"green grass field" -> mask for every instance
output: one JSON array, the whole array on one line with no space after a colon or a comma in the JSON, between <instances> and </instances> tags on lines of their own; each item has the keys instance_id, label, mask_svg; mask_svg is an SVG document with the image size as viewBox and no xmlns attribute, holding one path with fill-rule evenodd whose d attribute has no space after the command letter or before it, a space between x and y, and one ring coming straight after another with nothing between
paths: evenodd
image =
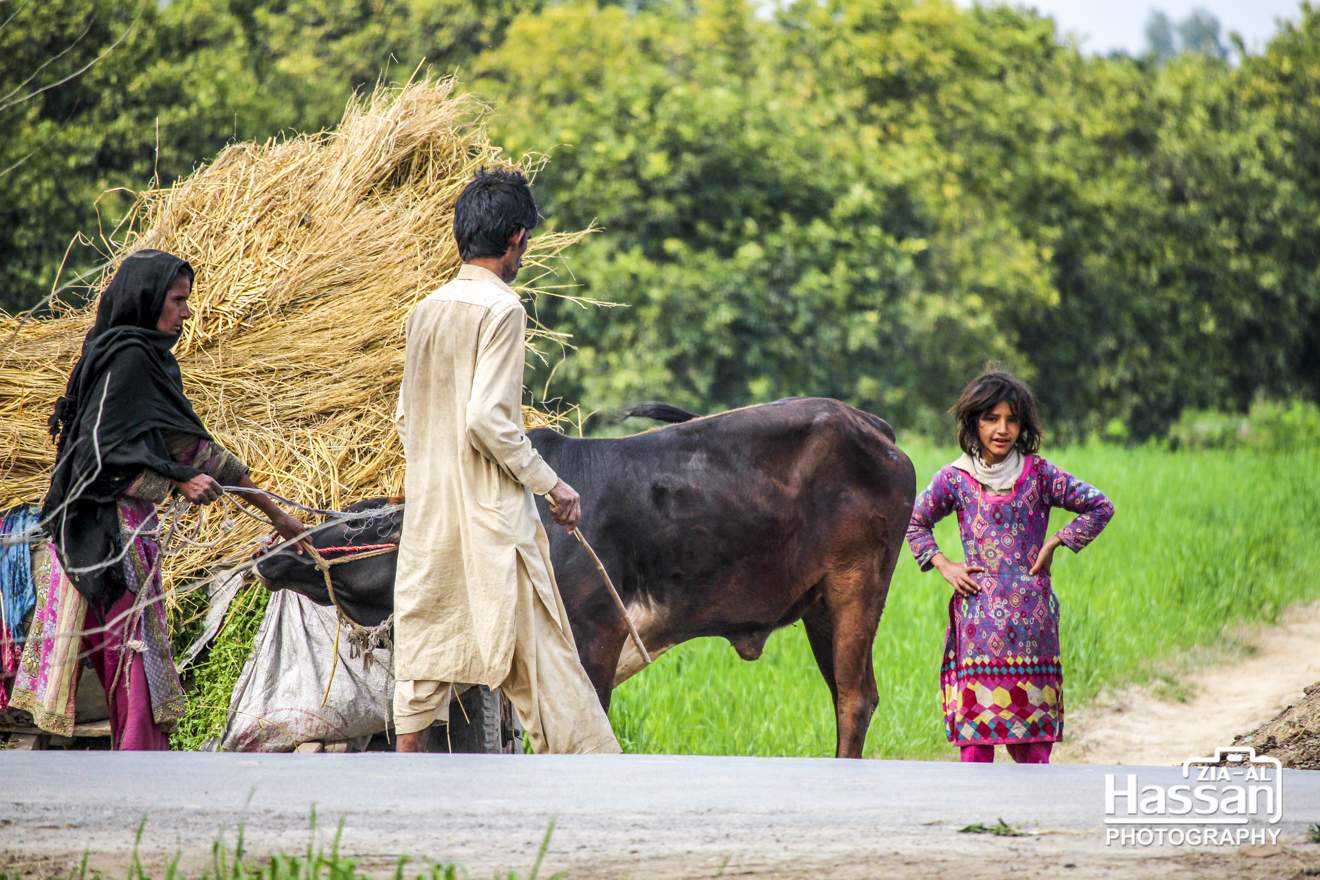
<instances>
[{"instance_id":1,"label":"green grass field","mask_svg":"<svg viewBox=\"0 0 1320 880\"><path fill-rule=\"evenodd\" d=\"M1095 445L1044 451L1051 461L1101 488L1115 503L1116 517L1098 540L1079 555L1059 549L1052 578L1061 605L1066 705L1074 707L1093 697L1103 685L1150 679L1166 663L1195 646L1216 644L1234 622L1273 619L1291 602L1320 598L1320 475L1315 452L1271 455L1248 451L1170 452L1152 447L1130 449ZM760 661L744 663L725 640L702 639L679 646L616 691L610 715L626 750L631 752L750 755L830 755L834 746L834 711L799 623L772 636ZM950 589L937 573L920 574L905 546L876 639L873 659L881 698L866 743L867 756L903 758L951 757L937 702L936 684ZM953 450L904 444L916 467L919 491L939 466L953 459ZM950 558L962 558L952 517L936 533ZM1055 529L1071 514L1058 511Z\"/></svg>"}]
</instances>

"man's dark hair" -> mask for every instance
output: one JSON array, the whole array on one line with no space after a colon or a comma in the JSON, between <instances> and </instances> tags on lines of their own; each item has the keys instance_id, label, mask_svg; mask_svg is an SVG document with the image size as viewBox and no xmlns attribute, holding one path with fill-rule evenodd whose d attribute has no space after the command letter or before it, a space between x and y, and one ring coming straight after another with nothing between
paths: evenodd
<instances>
[{"instance_id":1,"label":"man's dark hair","mask_svg":"<svg viewBox=\"0 0 1320 880\"><path fill-rule=\"evenodd\" d=\"M482 170L477 173L458 198L455 209L454 234L462 260L502 256L508 248L509 239L521 229L534 230L538 221L537 209L528 181L519 171Z\"/></svg>"},{"instance_id":2,"label":"man's dark hair","mask_svg":"<svg viewBox=\"0 0 1320 880\"><path fill-rule=\"evenodd\" d=\"M966 386L958 400L950 410L955 419L959 446L970 455L980 454L978 423L982 415L1002 402L1007 402L1019 421L1020 433L1015 446L1023 455L1037 452L1040 446L1042 434L1037 404L1029 387L1022 381L1003 369L989 368Z\"/></svg>"}]
</instances>

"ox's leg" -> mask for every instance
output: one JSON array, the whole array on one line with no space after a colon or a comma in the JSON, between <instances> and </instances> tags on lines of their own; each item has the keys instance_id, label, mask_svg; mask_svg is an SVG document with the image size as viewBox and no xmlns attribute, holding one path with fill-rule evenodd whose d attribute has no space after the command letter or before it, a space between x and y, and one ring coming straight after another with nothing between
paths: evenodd
<instances>
[{"instance_id":1,"label":"ox's leg","mask_svg":"<svg viewBox=\"0 0 1320 880\"><path fill-rule=\"evenodd\" d=\"M603 626L592 630L587 639L578 641L579 657L604 709L608 712L624 641L627 636L626 629L621 621L617 626L609 628Z\"/></svg>"},{"instance_id":2,"label":"ox's leg","mask_svg":"<svg viewBox=\"0 0 1320 880\"><path fill-rule=\"evenodd\" d=\"M880 578L883 565L880 560L873 557L852 561L833 570L825 578L822 595L831 633L837 729L836 757L860 758L872 715L878 703L878 692L874 674L872 655L873 643L887 590Z\"/></svg>"},{"instance_id":3,"label":"ox's leg","mask_svg":"<svg viewBox=\"0 0 1320 880\"><path fill-rule=\"evenodd\" d=\"M838 694L834 671L833 634L829 614L822 599L819 598L804 611L803 621L810 646L819 669L827 685L837 712Z\"/></svg>"}]
</instances>

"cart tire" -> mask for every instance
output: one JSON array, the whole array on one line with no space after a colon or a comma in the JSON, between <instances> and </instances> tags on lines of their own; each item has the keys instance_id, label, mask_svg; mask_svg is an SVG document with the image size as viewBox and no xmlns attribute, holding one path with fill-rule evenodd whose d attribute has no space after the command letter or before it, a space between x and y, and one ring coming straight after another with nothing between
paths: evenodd
<instances>
[{"instance_id":1,"label":"cart tire","mask_svg":"<svg viewBox=\"0 0 1320 880\"><path fill-rule=\"evenodd\" d=\"M469 688L450 705L448 741L444 741L445 731L439 727L432 734L448 747L441 749L457 753L498 754L510 752L509 744L514 739L512 731L507 729L506 720L511 714L506 708L507 702L500 693L483 686Z\"/></svg>"}]
</instances>

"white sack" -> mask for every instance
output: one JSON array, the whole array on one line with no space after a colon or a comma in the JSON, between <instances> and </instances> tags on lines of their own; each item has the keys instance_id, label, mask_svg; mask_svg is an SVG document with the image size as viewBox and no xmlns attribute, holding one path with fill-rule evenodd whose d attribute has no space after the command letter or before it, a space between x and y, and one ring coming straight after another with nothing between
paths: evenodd
<instances>
[{"instance_id":1,"label":"white sack","mask_svg":"<svg viewBox=\"0 0 1320 880\"><path fill-rule=\"evenodd\" d=\"M320 706L330 672L336 625L335 609L316 604L291 590L278 590L271 595L265 617L231 699L229 722L218 747L223 751L290 751L306 741L336 742L363 739L384 730L390 722L393 690L392 652L381 647L371 651L371 663L364 664L365 657L350 658L347 627L340 635L338 668L325 706Z\"/></svg>"}]
</instances>

